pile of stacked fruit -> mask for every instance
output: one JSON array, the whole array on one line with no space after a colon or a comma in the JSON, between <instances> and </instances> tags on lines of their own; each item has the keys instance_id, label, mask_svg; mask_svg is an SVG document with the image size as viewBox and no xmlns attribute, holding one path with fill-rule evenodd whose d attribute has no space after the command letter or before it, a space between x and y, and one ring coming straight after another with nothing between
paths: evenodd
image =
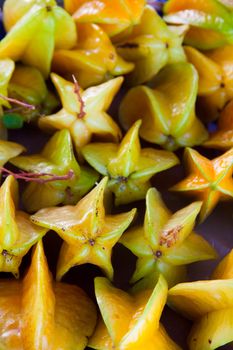
<instances>
[{"instance_id":1,"label":"pile of stacked fruit","mask_svg":"<svg viewBox=\"0 0 233 350\"><path fill-rule=\"evenodd\" d=\"M224 257L208 280L187 282L187 265L195 262L216 259L219 253L203 236L193 231L196 221L200 223L209 218L219 201L233 200L233 6L231 0L169 0L163 7L159 1L129 0L64 0L64 7L60 7L55 0L6 0L3 9L3 21L6 33L0 44L0 170L2 183L0 189L0 272L13 274L15 278L0 279L0 350L81 350L87 348L106 350L165 350L180 349L160 322L161 315L166 304L174 310L193 322L187 345L192 350L215 349L233 341L233 249ZM164 171L163 184L168 189L168 170L180 164L187 166L187 176L174 183L170 190L190 194L193 201L173 213L167 208L157 188L156 174ZM128 256L132 253L136 263L127 291L116 288L112 258L113 247L124 246ZM73 267L91 263L99 268L94 283L95 297L91 299L79 286L61 282ZM31 155L22 144L14 142L24 135L34 142L31 135L36 129L40 136L51 133L40 152ZM59 237L62 244L56 264L56 283L52 278L45 255L42 239L45 235L44 244L48 255L54 256L54 247L46 237ZM119 253L118 274L123 276L128 259ZM114 119L110 107L117 94ZM33 247L30 266L27 252ZM88 284L87 293L93 287ZM155 11L162 10L162 16Z\"/></svg>"}]
</instances>

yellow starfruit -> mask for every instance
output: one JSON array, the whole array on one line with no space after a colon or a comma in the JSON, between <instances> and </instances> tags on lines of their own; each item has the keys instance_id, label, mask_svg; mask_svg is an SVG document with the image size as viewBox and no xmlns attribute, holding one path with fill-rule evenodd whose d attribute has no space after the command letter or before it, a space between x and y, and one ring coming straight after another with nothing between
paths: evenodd
<instances>
[{"instance_id":1,"label":"yellow starfruit","mask_svg":"<svg viewBox=\"0 0 233 350\"><path fill-rule=\"evenodd\" d=\"M94 330L96 322L96 310L95 306L88 296L77 286L52 281L52 277L48 269L46 258L44 254L42 242L40 240L33 252L31 265L26 275L22 281L2 280L0 286L0 311L1 315L0 324L0 349L5 350L46 350L50 349L57 350L61 349L66 350L76 349L77 350L84 350L87 344L87 340L92 334Z\"/></svg>"},{"instance_id":2,"label":"yellow starfruit","mask_svg":"<svg viewBox=\"0 0 233 350\"><path fill-rule=\"evenodd\" d=\"M218 129L210 135L210 137L203 145L204 147L220 149L227 150L233 147L233 100L226 105L226 106L221 113L218 122Z\"/></svg>"},{"instance_id":3,"label":"yellow starfruit","mask_svg":"<svg viewBox=\"0 0 233 350\"><path fill-rule=\"evenodd\" d=\"M164 6L164 14L165 12L164 20L169 23L174 24L187 24L191 26L185 37L185 42L189 45L203 50L216 48L228 44L233 44L232 15L231 11L217 0L204 0L206 1L198 0L178 0L180 1L172 0L168 0Z\"/></svg>"},{"instance_id":4,"label":"yellow starfruit","mask_svg":"<svg viewBox=\"0 0 233 350\"><path fill-rule=\"evenodd\" d=\"M121 237L120 242L132 252L137 258L136 269L132 277L131 282L133 283L142 280L136 285L136 289L146 286L152 288L161 272L166 279L169 286L173 285L184 280L186 271L185 265L198 261L212 259L217 257L215 250L209 244L206 240L199 235L192 231L195 224L195 220L201 209L202 202L195 202L189 205L173 214L168 210L162 200L161 196L155 188L151 188L147 193L146 198L146 212L143 226L138 226L134 227L128 231Z\"/></svg>"},{"instance_id":5,"label":"yellow starfruit","mask_svg":"<svg viewBox=\"0 0 233 350\"><path fill-rule=\"evenodd\" d=\"M121 132L118 126L106 112L110 105L115 95L118 91L123 81L122 76L111 80L98 86L88 88L84 91L77 91L77 84L68 81L53 73L51 76L52 80L55 85L61 99L63 107L58 113L40 118L39 121L39 126L43 129L47 130L62 129L69 129L78 153L80 153L80 148L90 142L93 135L94 135L100 138L115 142L118 142L121 137Z\"/></svg>"},{"instance_id":6,"label":"yellow starfruit","mask_svg":"<svg viewBox=\"0 0 233 350\"><path fill-rule=\"evenodd\" d=\"M191 350L213 350L225 345L233 341L233 260L233 249L220 263L212 275L212 280L206 281L201 281L179 284L169 290L168 301L169 305L177 311L181 313L186 317L194 321L188 340L189 348Z\"/></svg>"},{"instance_id":7,"label":"yellow starfruit","mask_svg":"<svg viewBox=\"0 0 233 350\"><path fill-rule=\"evenodd\" d=\"M138 120L127 133L119 145L111 143L92 143L86 146L82 149L82 153L86 161L101 174L110 177L108 188L115 194L115 204L117 205L129 203L138 200L144 199L147 191L151 186L150 179L157 173L167 169L179 163L178 158L171 152L160 150L156 150L152 148L145 148L141 149L138 132L142 121Z\"/></svg>"},{"instance_id":8,"label":"yellow starfruit","mask_svg":"<svg viewBox=\"0 0 233 350\"><path fill-rule=\"evenodd\" d=\"M33 66L39 69L46 78L50 71L53 54L55 49L70 48L76 45L77 39L76 26L71 16L62 8L58 6L54 0L30 0L32 1L23 0L19 1L15 0L6 0L4 8L4 16L6 25L9 31L0 43L0 58L10 58L16 61L21 61L26 64Z\"/></svg>"},{"instance_id":9,"label":"yellow starfruit","mask_svg":"<svg viewBox=\"0 0 233 350\"><path fill-rule=\"evenodd\" d=\"M48 230L37 226L30 221L30 216L24 212L18 210L18 185L13 176L8 176L0 189L0 272L12 272L17 278L19 274L19 267L23 258L34 244L43 237Z\"/></svg>"},{"instance_id":10,"label":"yellow starfruit","mask_svg":"<svg viewBox=\"0 0 233 350\"><path fill-rule=\"evenodd\" d=\"M186 178L171 188L171 190L196 196L199 200L203 201L203 203L200 214L200 222L204 221L208 215L212 212L215 207L220 200L230 200L233 196L233 181L232 177L233 167L233 148L222 155L212 160L210 160L203 156L194 149L187 148L184 153L184 161L189 174Z\"/></svg>"},{"instance_id":11,"label":"yellow starfruit","mask_svg":"<svg viewBox=\"0 0 233 350\"><path fill-rule=\"evenodd\" d=\"M225 106L227 102L233 98L233 62L232 64L233 56L233 46L225 46L220 48L202 53L191 47L186 47L185 50L188 60L194 65L197 70L199 75L198 102L198 112L203 119L208 121L218 118L219 114Z\"/></svg>"},{"instance_id":12,"label":"yellow starfruit","mask_svg":"<svg viewBox=\"0 0 233 350\"><path fill-rule=\"evenodd\" d=\"M180 62L187 61L182 47L183 35L169 29L166 24L152 7L146 5L140 23L134 27L131 34L116 44L117 52L128 61L134 62L135 68L127 80L130 85L135 85L143 83L152 79L165 65Z\"/></svg>"},{"instance_id":13,"label":"yellow starfruit","mask_svg":"<svg viewBox=\"0 0 233 350\"><path fill-rule=\"evenodd\" d=\"M140 350L144 347L149 350L178 350L181 348L173 342L160 322L160 318L167 299L167 283L161 275L156 285L152 290L148 290L132 295L114 287L106 278L98 277L95 280L95 292L98 305L99 306L102 318L98 321L96 329L88 344L89 347L98 350L108 350L112 349L119 350Z\"/></svg>"},{"instance_id":14,"label":"yellow starfruit","mask_svg":"<svg viewBox=\"0 0 233 350\"><path fill-rule=\"evenodd\" d=\"M0 140L0 167L2 167L11 159L17 156L24 151L25 151L25 148L21 145L13 142L2 140ZM0 171L1 173L1 168Z\"/></svg>"},{"instance_id":15,"label":"yellow starfruit","mask_svg":"<svg viewBox=\"0 0 233 350\"><path fill-rule=\"evenodd\" d=\"M31 216L32 222L36 224L53 230L58 233L65 242L63 243L60 254L57 269L57 279L60 280L67 271L75 265L79 265L87 263L91 263L100 267L109 278L113 279L113 268L111 262L111 254L113 246L117 243L123 233L128 227L132 221L136 212L136 208L129 212L116 215L106 215L104 205L104 195L108 179L106 176L98 185L74 206L67 206L43 209Z\"/></svg>"},{"instance_id":16,"label":"yellow starfruit","mask_svg":"<svg viewBox=\"0 0 233 350\"><path fill-rule=\"evenodd\" d=\"M66 10L73 15L74 20L80 23L92 23L99 24L110 37L114 36L128 29L131 29L134 25L139 23L146 1L144 0L115 0L114 2L109 0L65 0L64 5Z\"/></svg>"},{"instance_id":17,"label":"yellow starfruit","mask_svg":"<svg viewBox=\"0 0 233 350\"><path fill-rule=\"evenodd\" d=\"M11 163L21 169L30 173L40 174L41 183L35 182L31 182L26 188L23 194L23 203L28 212L34 212L42 208L54 206L61 204L74 204L93 187L99 176L95 171L86 167L80 167L74 156L72 142L69 130L65 129L55 133L45 146L40 154L19 156L10 160ZM52 182L46 182L46 178L51 177ZM43 178L45 179L43 184Z\"/></svg>"},{"instance_id":18,"label":"yellow starfruit","mask_svg":"<svg viewBox=\"0 0 233 350\"><path fill-rule=\"evenodd\" d=\"M56 51L53 57L52 70L57 73L70 79L71 79L74 74L78 79L80 86L84 88L102 83L116 76L127 74L134 69L134 64L126 61L117 54L116 50L108 36L98 25L89 23L87 24L79 24L77 25L79 36L78 42L74 49L70 50L61 49Z\"/></svg>"},{"instance_id":19,"label":"yellow starfruit","mask_svg":"<svg viewBox=\"0 0 233 350\"><path fill-rule=\"evenodd\" d=\"M147 141L160 145L164 148L171 150L186 146L198 145L207 139L208 134L204 126L195 114L195 103L197 94L198 82L198 75L194 67L189 63L184 62L169 65L162 69L155 78L153 84L153 89L146 86L138 86L128 91L122 101L120 107L120 122L126 130L138 119L142 119L142 125L140 129L140 136Z\"/></svg>"}]
</instances>

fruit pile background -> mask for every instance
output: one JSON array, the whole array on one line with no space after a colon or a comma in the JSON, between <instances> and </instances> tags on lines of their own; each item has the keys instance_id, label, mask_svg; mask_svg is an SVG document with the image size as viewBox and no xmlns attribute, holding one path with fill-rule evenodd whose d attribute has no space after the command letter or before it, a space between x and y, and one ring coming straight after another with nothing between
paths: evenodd
<instances>
[{"instance_id":1,"label":"fruit pile background","mask_svg":"<svg viewBox=\"0 0 233 350\"><path fill-rule=\"evenodd\" d=\"M207 279L219 262L233 247L232 231L233 223L233 201L219 202L217 206L211 214L200 224L195 227L195 232L199 233L215 248L219 255L218 259L198 262L188 265L188 273L187 280L191 281ZM151 185L157 189L161 194L166 205L173 213L186 206L195 200L181 195L177 193L169 191L170 188L185 178L186 174L183 159L184 148L179 148L176 152L177 157L180 159L181 163L169 169L159 173L154 176L151 181ZM119 288L126 290L130 287L129 281L134 271L136 262L136 257L126 248L122 244L117 244L113 249L112 262L114 270L114 285ZM28 154L38 154L52 135L38 129L35 125L25 123L23 129L12 130L8 130L8 140L21 144L28 150ZM74 284L84 289L90 297L94 300L94 286L93 281L96 276L101 276L102 274L99 268L89 264L74 267L67 272L62 279L63 282ZM170 336L184 349L186 349L186 339L191 327L191 322L176 313L166 306L162 318L162 322ZM58 259L61 246L63 241L57 234L46 234L43 239L45 252L51 272L56 276L56 266ZM133 208L138 208L137 220L142 224L145 211L145 201L137 201L129 204L124 204L119 207L113 207L112 214L127 212ZM119 105L128 90L125 84L115 98L108 112L115 120L118 120ZM202 155L210 159L220 156L224 151L205 148L200 145L195 147ZM29 253L23 259L20 269L20 276L24 274L30 264L31 258ZM215 122L208 122L204 125L210 130L216 127ZM152 147L149 143L144 140L140 139L142 147ZM25 190L26 184L22 181L20 188L22 192ZM4 278L9 275L4 273L0 273L0 278ZM220 349L233 349L231 344ZM1 35L4 35L3 27L0 27ZM8 169L16 169L11 165ZM0 0L0 4L3 5L4 1ZM62 1L58 1L61 5Z\"/></svg>"}]
</instances>

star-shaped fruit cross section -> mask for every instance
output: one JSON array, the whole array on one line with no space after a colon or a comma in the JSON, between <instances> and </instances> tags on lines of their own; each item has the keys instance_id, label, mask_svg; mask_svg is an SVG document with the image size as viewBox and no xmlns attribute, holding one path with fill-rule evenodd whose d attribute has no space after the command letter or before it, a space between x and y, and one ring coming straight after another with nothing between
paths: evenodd
<instances>
[{"instance_id":1,"label":"star-shaped fruit cross section","mask_svg":"<svg viewBox=\"0 0 233 350\"><path fill-rule=\"evenodd\" d=\"M220 117L218 120L218 129L210 135L210 137L203 145L204 147L220 149L225 150L227 150L233 147L233 99L232 101L228 103L222 112L221 111Z\"/></svg>"},{"instance_id":2,"label":"star-shaped fruit cross section","mask_svg":"<svg viewBox=\"0 0 233 350\"><path fill-rule=\"evenodd\" d=\"M200 222L204 221L209 214L210 214L217 204L219 200L228 200L233 198L233 181L232 177L233 167L233 148L222 155L212 160L210 160L203 156L195 150L187 147L184 154L184 161L190 174L183 180L171 188L172 191L184 192L195 196L203 202L200 214Z\"/></svg>"},{"instance_id":3,"label":"star-shaped fruit cross section","mask_svg":"<svg viewBox=\"0 0 233 350\"><path fill-rule=\"evenodd\" d=\"M26 64L35 67L39 69L46 79L50 71L52 58L55 48L64 48L69 49L76 45L77 38L76 27L73 19L65 10L57 5L56 1L52 0L39 0L27 1L7 0L4 9L4 14L5 22L8 32L6 36L0 41L0 58L10 58L15 61L21 61Z\"/></svg>"},{"instance_id":4,"label":"star-shaped fruit cross section","mask_svg":"<svg viewBox=\"0 0 233 350\"><path fill-rule=\"evenodd\" d=\"M86 167L80 167L74 155L72 142L70 132L66 129L64 129L55 133L44 147L41 153L32 155L19 156L10 160L11 163L21 169L30 173L31 175L36 174L40 175L41 182L31 182L26 188L23 194L23 203L28 212L34 212L42 208L59 205L60 204L74 204L85 194L92 188L99 177L95 171ZM46 182L49 178L53 181Z\"/></svg>"},{"instance_id":5,"label":"star-shaped fruit cross section","mask_svg":"<svg viewBox=\"0 0 233 350\"><path fill-rule=\"evenodd\" d=\"M177 350L181 348L173 342L160 322L160 318L167 299L167 283L161 275L156 285L152 290L145 290L137 294L131 295L121 290L114 287L106 278L98 277L95 280L95 291L97 302L101 312L102 319L97 323L97 327L94 334L89 341L88 346L97 350L140 350L144 348L148 350Z\"/></svg>"},{"instance_id":6,"label":"star-shaped fruit cross section","mask_svg":"<svg viewBox=\"0 0 233 350\"><path fill-rule=\"evenodd\" d=\"M96 309L94 304L84 292L79 287L62 283L53 282L44 253L42 241L39 241L34 250L30 267L24 279L20 281L8 280L2 280L0 287L0 312L1 316L0 325L0 348L10 350L46 350L50 349L57 350L61 349L66 350L76 349L79 350L84 350L87 344L87 340L93 333L96 322Z\"/></svg>"},{"instance_id":7,"label":"star-shaped fruit cross section","mask_svg":"<svg viewBox=\"0 0 233 350\"><path fill-rule=\"evenodd\" d=\"M217 267L212 276L212 280L191 282L178 284L169 291L168 304L174 309L189 319L194 321L188 340L189 350L213 350L223 346L233 341L233 249L220 263Z\"/></svg>"},{"instance_id":8,"label":"star-shaped fruit cross section","mask_svg":"<svg viewBox=\"0 0 233 350\"><path fill-rule=\"evenodd\" d=\"M141 147L138 133L141 125L141 120L139 120L131 127L119 145L111 143L92 143L86 146L82 149L82 153L87 162L101 174L110 176L110 180L108 184L109 189L115 194L115 203L116 205L129 203L138 200L144 199L147 191L151 186L150 179L157 173L167 169L179 163L178 158L171 152L160 150L156 150L152 148L147 148L141 149Z\"/></svg>"},{"instance_id":9,"label":"star-shaped fruit cross section","mask_svg":"<svg viewBox=\"0 0 233 350\"><path fill-rule=\"evenodd\" d=\"M30 216L27 214L17 209L18 205L18 185L13 176L8 176L4 182L0 189L0 272L11 272L17 277L19 273L19 267L23 258L33 245L45 235L48 230L37 226L30 221Z\"/></svg>"},{"instance_id":10,"label":"star-shaped fruit cross section","mask_svg":"<svg viewBox=\"0 0 233 350\"><path fill-rule=\"evenodd\" d=\"M197 94L198 82L198 75L196 70L190 63L184 62L180 62L167 65L157 74L153 80L153 89L144 85L134 87L127 92L121 102L119 111L119 115L122 126L127 130L137 119L142 119L142 125L140 129L140 136L146 141L157 144L168 150L175 150L181 147L198 145L203 143L207 139L208 135L207 131L204 126L195 114L195 106Z\"/></svg>"},{"instance_id":11,"label":"star-shaped fruit cross section","mask_svg":"<svg viewBox=\"0 0 233 350\"><path fill-rule=\"evenodd\" d=\"M59 234L64 241L59 258L57 270L57 279L60 280L65 273L73 266L87 263L91 263L100 267L111 280L113 277L113 269L111 263L111 254L113 246L117 243L123 233L128 227L134 218L137 209L134 209L129 212L116 215L106 215L104 205L104 195L108 180L106 176L91 192L78 202L76 206L67 206L55 208L49 208L41 210L31 217L32 222L36 224L53 230Z\"/></svg>"},{"instance_id":12,"label":"star-shaped fruit cross section","mask_svg":"<svg viewBox=\"0 0 233 350\"><path fill-rule=\"evenodd\" d=\"M43 117L39 119L39 126L44 129L69 129L78 152L80 152L80 148L90 142L93 135L97 136L100 138L110 140L116 143L121 137L121 131L117 125L106 112L110 105L115 95L118 91L123 81L123 77L119 77L97 86L89 88L82 92L76 80L72 83L53 73L51 73L51 79L55 85L62 102L63 108L58 113L48 116Z\"/></svg>"},{"instance_id":13,"label":"star-shaped fruit cross section","mask_svg":"<svg viewBox=\"0 0 233 350\"><path fill-rule=\"evenodd\" d=\"M141 280L137 285L151 287L153 286L160 273L164 275L169 285L173 285L184 279L186 270L185 265L198 261L216 258L216 252L205 239L192 231L194 226L196 217L200 211L202 202L195 202L189 205L173 214L165 206L159 193L155 188L150 188L146 197L146 210L143 227L136 227L131 229L124 234L120 240L120 242L138 257L136 265L136 269L130 282L134 282Z\"/></svg>"}]
</instances>

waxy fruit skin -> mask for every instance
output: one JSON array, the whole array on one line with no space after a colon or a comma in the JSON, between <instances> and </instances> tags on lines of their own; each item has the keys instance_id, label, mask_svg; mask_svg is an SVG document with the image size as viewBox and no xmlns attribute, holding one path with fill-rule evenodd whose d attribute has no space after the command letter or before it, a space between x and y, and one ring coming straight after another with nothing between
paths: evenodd
<instances>
[{"instance_id":1,"label":"waxy fruit skin","mask_svg":"<svg viewBox=\"0 0 233 350\"><path fill-rule=\"evenodd\" d=\"M113 278L113 268L111 262L111 254L113 246L118 242L121 236L134 219L137 210L133 208L130 212L114 215L105 215L104 196L107 185L108 178L106 176L98 185L74 206L67 206L43 209L31 216L32 222L40 226L53 230L59 234L61 238L65 241L62 246L58 262L57 271L57 278L59 281L68 270L74 266L89 263L99 266L107 276L111 279Z\"/></svg>"},{"instance_id":2,"label":"waxy fruit skin","mask_svg":"<svg viewBox=\"0 0 233 350\"><path fill-rule=\"evenodd\" d=\"M90 190L98 179L99 175L93 170L86 167L80 167L74 155L71 137L69 132L66 128L55 133L46 144L40 154L19 156L10 160L11 163L21 169L30 173L45 173L55 177L54 181L47 183L42 183L31 182L26 188L23 194L23 203L28 212L34 212L42 208L54 206L61 204L74 204ZM67 176L72 170L73 174L66 180L56 180L56 176Z\"/></svg>"},{"instance_id":3,"label":"waxy fruit skin","mask_svg":"<svg viewBox=\"0 0 233 350\"><path fill-rule=\"evenodd\" d=\"M226 105L226 106L221 113L218 122L218 130L210 134L210 138L202 145L205 147L218 149L223 150L227 150L233 147L233 100Z\"/></svg>"},{"instance_id":4,"label":"waxy fruit skin","mask_svg":"<svg viewBox=\"0 0 233 350\"><path fill-rule=\"evenodd\" d=\"M131 279L132 283L139 281L135 286L135 290L146 288L152 288L161 272L166 279L169 286L172 286L184 280L186 271L185 265L198 261L217 258L217 253L203 237L193 232L196 218L201 209L202 202L195 202L189 205L173 214L166 208L158 191L154 188L150 188L147 193L146 198L146 211L143 226L137 226L130 229L121 237L120 242L132 252L137 258L136 269Z\"/></svg>"},{"instance_id":5,"label":"waxy fruit skin","mask_svg":"<svg viewBox=\"0 0 233 350\"><path fill-rule=\"evenodd\" d=\"M16 61L21 61L26 64L33 66L39 69L46 79L51 69L51 63L53 55L55 49L68 49L74 47L77 41L76 27L72 18L65 10L58 6L55 1L41 0L25 1L27 0L6 0L4 11L5 24L9 31L5 37L0 41L0 58L10 58Z\"/></svg>"},{"instance_id":6,"label":"waxy fruit skin","mask_svg":"<svg viewBox=\"0 0 233 350\"><path fill-rule=\"evenodd\" d=\"M204 120L209 121L217 119L220 113L228 102L233 98L233 46L228 45L214 50L205 51L205 53L202 53L194 48L190 47L185 47L185 52L189 61L194 65L199 75L198 99L197 103L198 109L198 113Z\"/></svg>"},{"instance_id":7,"label":"waxy fruit skin","mask_svg":"<svg viewBox=\"0 0 233 350\"><path fill-rule=\"evenodd\" d=\"M97 350L140 350L144 348L150 350L178 350L181 348L174 343L160 323L160 318L167 299L167 283L161 275L156 285L152 290L148 290L132 295L114 287L106 278L98 277L95 280L95 293L102 318L98 321L96 331L89 341L88 346Z\"/></svg>"},{"instance_id":8,"label":"waxy fruit skin","mask_svg":"<svg viewBox=\"0 0 233 350\"><path fill-rule=\"evenodd\" d=\"M121 137L121 131L118 126L106 112L119 89L123 81L123 77L118 77L95 87L91 87L81 92L81 98L84 104L84 107L82 111L79 98L75 92L75 84L68 81L62 78L56 74L52 73L51 77L61 99L63 108L55 114L43 117L39 119L39 127L46 130L67 129L70 131L73 141L76 147L77 152L80 153L80 149L91 141L92 136L94 135L103 140L118 142Z\"/></svg>"},{"instance_id":9,"label":"waxy fruit skin","mask_svg":"<svg viewBox=\"0 0 233 350\"><path fill-rule=\"evenodd\" d=\"M163 10L165 14L164 19L167 23L174 24L185 24L190 25L190 29L188 30L184 40L186 44L204 50L212 49L229 44L233 44L233 37L232 22L233 14L222 4L217 0L178 0L180 1L170 0L165 3Z\"/></svg>"},{"instance_id":10,"label":"waxy fruit skin","mask_svg":"<svg viewBox=\"0 0 233 350\"><path fill-rule=\"evenodd\" d=\"M168 64L187 61L182 46L182 44L184 33L182 35L171 30L151 6L146 6L139 24L135 26L130 34L116 43L117 52L125 59L128 61L134 62L135 68L132 73L127 76L127 82L131 85L136 85L141 84L150 80L165 66Z\"/></svg>"},{"instance_id":11,"label":"waxy fruit skin","mask_svg":"<svg viewBox=\"0 0 233 350\"><path fill-rule=\"evenodd\" d=\"M204 202L203 203L200 214L200 222L204 221L213 210L220 200L230 200L233 196L233 181L232 177L233 169L233 148L220 156L211 160L203 156L195 150L190 148L187 148L184 153L184 165L185 163L189 175L183 180L171 188L171 190L195 196L195 197Z\"/></svg>"},{"instance_id":12,"label":"waxy fruit skin","mask_svg":"<svg viewBox=\"0 0 233 350\"><path fill-rule=\"evenodd\" d=\"M167 169L179 163L178 158L171 152L160 150L156 150L152 148L141 148L138 134L141 123L140 120L135 123L126 134L120 144L106 143L92 143L86 146L82 149L82 153L86 161L95 169L103 175L111 177L108 183L108 188L115 194L115 205L125 204L139 200L144 199L147 191L151 186L150 179L157 173Z\"/></svg>"},{"instance_id":13,"label":"waxy fruit skin","mask_svg":"<svg viewBox=\"0 0 233 350\"><path fill-rule=\"evenodd\" d=\"M168 305L186 317L194 321L191 331L188 338L189 350L213 350L225 345L233 341L233 249L220 263L212 275L212 280L206 281L201 281L179 284L169 290L168 299Z\"/></svg>"},{"instance_id":14,"label":"waxy fruit skin","mask_svg":"<svg viewBox=\"0 0 233 350\"><path fill-rule=\"evenodd\" d=\"M127 62L117 54L116 50L108 36L98 25L89 23L85 24L81 23L76 25L79 35L78 41L75 47L71 50L67 50L63 49L55 51L52 64L52 70L70 80L72 79L72 75L76 76L81 87L85 88L102 83L109 80L115 76L118 76L126 74L130 72L134 69L134 64L130 62Z\"/></svg>"},{"instance_id":15,"label":"waxy fruit skin","mask_svg":"<svg viewBox=\"0 0 233 350\"><path fill-rule=\"evenodd\" d=\"M0 349L5 350L84 350L87 344L87 338L92 335L96 322L96 309L94 304L82 290L77 286L53 282L52 277L49 271L45 255L43 249L42 241L38 242L34 250L30 268L23 280L19 281L3 280L0 285L0 311L1 315L0 324Z\"/></svg>"},{"instance_id":16,"label":"waxy fruit skin","mask_svg":"<svg viewBox=\"0 0 233 350\"><path fill-rule=\"evenodd\" d=\"M138 119L142 119L142 125L139 133L142 138L152 143L158 144L162 147L169 150L175 150L180 147L198 145L203 143L207 139L208 134L204 126L195 114L195 104L197 95L198 83L198 75L194 67L189 63L184 62L169 65L164 68L158 73L153 81L153 89L146 86L140 86L133 88L126 93L121 103L119 112L120 118L120 122L126 130Z\"/></svg>"},{"instance_id":17,"label":"waxy fruit skin","mask_svg":"<svg viewBox=\"0 0 233 350\"><path fill-rule=\"evenodd\" d=\"M18 277L19 273L19 267L23 258L34 244L44 236L48 230L37 226L30 221L30 216L24 212L18 210L18 184L13 176L8 176L0 188L0 272L9 272Z\"/></svg>"},{"instance_id":18,"label":"waxy fruit skin","mask_svg":"<svg viewBox=\"0 0 233 350\"><path fill-rule=\"evenodd\" d=\"M115 0L114 2L110 0L64 0L64 6L67 11L72 14L75 21L79 23L92 23L99 24L110 37L111 37L126 31L126 32L130 31L133 26L139 23L146 1L144 0Z\"/></svg>"}]
</instances>

